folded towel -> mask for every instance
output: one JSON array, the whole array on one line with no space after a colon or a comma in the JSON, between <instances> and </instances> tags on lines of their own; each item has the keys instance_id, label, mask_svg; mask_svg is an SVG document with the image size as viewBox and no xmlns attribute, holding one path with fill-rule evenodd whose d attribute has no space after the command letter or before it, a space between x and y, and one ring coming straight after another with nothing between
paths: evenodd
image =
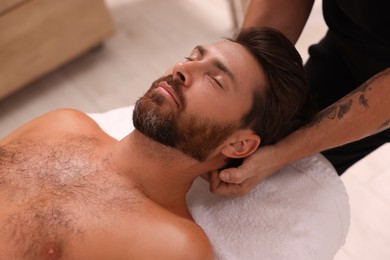
<instances>
[{"instance_id":1,"label":"folded towel","mask_svg":"<svg viewBox=\"0 0 390 260\"><path fill-rule=\"evenodd\" d=\"M349 227L350 213L347 194L344 185L329 162L322 156L318 154L295 163L281 170L261 183L245 197L224 197L211 194L207 182L202 179L197 179L187 195L188 206L195 220L205 231L213 245L217 259L224 259L231 260L235 259L296 260L325 260L332 259L338 250L345 242ZM89 114L107 133L115 138L120 139L127 135L133 128L131 119L133 107L125 107L98 114Z\"/></svg>"}]
</instances>

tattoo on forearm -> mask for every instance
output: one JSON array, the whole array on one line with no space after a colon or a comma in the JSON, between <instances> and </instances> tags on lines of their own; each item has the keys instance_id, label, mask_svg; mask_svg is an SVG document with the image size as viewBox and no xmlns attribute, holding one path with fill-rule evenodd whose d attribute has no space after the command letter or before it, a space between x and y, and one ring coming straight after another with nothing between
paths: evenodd
<instances>
[{"instance_id":1,"label":"tattoo on forearm","mask_svg":"<svg viewBox=\"0 0 390 260\"><path fill-rule=\"evenodd\" d=\"M318 113L311 123L306 126L309 127L319 124L326 119L330 119L332 120L337 119L341 119L352 109L353 103L355 107L361 106L365 109L369 109L369 98L367 98L368 91L371 91L373 87L372 83L382 77L390 76L390 68L389 68L377 74L365 82L359 87L334 104L325 109ZM388 128L390 125L390 119L383 123L380 127L381 130Z\"/></svg>"},{"instance_id":2,"label":"tattoo on forearm","mask_svg":"<svg viewBox=\"0 0 390 260\"><path fill-rule=\"evenodd\" d=\"M364 94L367 90L371 90L372 82L383 76L386 76L390 74L390 69L388 68L378 73L369 79L365 82L358 88L354 91L352 93L360 92Z\"/></svg>"},{"instance_id":3,"label":"tattoo on forearm","mask_svg":"<svg viewBox=\"0 0 390 260\"><path fill-rule=\"evenodd\" d=\"M346 102L340 101L337 103L323 110L317 114L317 115L311 123L307 125L309 127L318 124L324 120L326 119L330 119L332 120L338 118L338 119L342 119L347 112L351 109L353 103L352 99L350 99Z\"/></svg>"},{"instance_id":4,"label":"tattoo on forearm","mask_svg":"<svg viewBox=\"0 0 390 260\"><path fill-rule=\"evenodd\" d=\"M368 108L369 107L368 100L366 97L366 93L372 89L370 85L373 79L370 79L364 83L359 87L348 95L347 97L350 97L354 95L358 95L360 93L358 100L359 100L359 104L366 108Z\"/></svg>"},{"instance_id":5,"label":"tattoo on forearm","mask_svg":"<svg viewBox=\"0 0 390 260\"><path fill-rule=\"evenodd\" d=\"M307 127L310 127L314 125L318 124L322 121L327 118L330 119L335 119L337 114L337 109L336 105L333 105L319 112L312 122L307 125Z\"/></svg>"},{"instance_id":6,"label":"tattoo on forearm","mask_svg":"<svg viewBox=\"0 0 390 260\"><path fill-rule=\"evenodd\" d=\"M343 118L345 114L349 112L351 108L353 101L352 103L352 99L351 98L348 102L340 104L339 107L338 118L341 119Z\"/></svg>"},{"instance_id":7,"label":"tattoo on forearm","mask_svg":"<svg viewBox=\"0 0 390 260\"><path fill-rule=\"evenodd\" d=\"M365 107L366 108L368 108L369 107L368 102L368 101L365 96L366 95L362 94L359 96L359 103Z\"/></svg>"}]
</instances>

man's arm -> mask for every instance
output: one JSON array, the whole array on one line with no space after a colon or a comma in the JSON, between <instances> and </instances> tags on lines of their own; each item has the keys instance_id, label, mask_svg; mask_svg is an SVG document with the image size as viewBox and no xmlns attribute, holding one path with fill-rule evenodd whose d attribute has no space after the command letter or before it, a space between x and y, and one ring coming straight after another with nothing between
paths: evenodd
<instances>
[{"instance_id":1,"label":"man's arm","mask_svg":"<svg viewBox=\"0 0 390 260\"><path fill-rule=\"evenodd\" d=\"M294 132L276 144L260 148L255 154L251 156L238 168L232 168L221 172L218 177L214 172L214 177L211 182L211 189L216 193L226 195L242 195L247 193L260 182L281 168L288 164L307 156L370 136L374 134L389 128L390 124L390 67L374 76L361 86L334 104L320 112L312 123ZM226 182L221 182L221 179Z\"/></svg>"},{"instance_id":2,"label":"man's arm","mask_svg":"<svg viewBox=\"0 0 390 260\"><path fill-rule=\"evenodd\" d=\"M389 128L390 124L390 68L389 68L377 74L366 82L361 86L334 104L320 112L315 118L312 123L297 131L281 142L282 146L286 146L291 140L295 143L299 141L303 154L296 159L298 159L316 152L326 150L352 142L377 133ZM289 154L298 152L298 148L290 148Z\"/></svg>"},{"instance_id":3,"label":"man's arm","mask_svg":"<svg viewBox=\"0 0 390 260\"><path fill-rule=\"evenodd\" d=\"M243 28L266 26L274 28L280 31L294 44L296 43L305 25L311 11L314 1L315 0L251 0L248 7L243 24Z\"/></svg>"}]
</instances>

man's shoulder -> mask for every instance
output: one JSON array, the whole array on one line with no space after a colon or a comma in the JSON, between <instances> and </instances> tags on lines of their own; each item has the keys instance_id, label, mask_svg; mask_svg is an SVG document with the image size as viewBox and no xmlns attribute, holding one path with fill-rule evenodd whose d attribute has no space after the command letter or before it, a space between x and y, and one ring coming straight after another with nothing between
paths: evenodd
<instances>
[{"instance_id":1,"label":"man's shoulder","mask_svg":"<svg viewBox=\"0 0 390 260\"><path fill-rule=\"evenodd\" d=\"M71 109L59 109L47 113L40 116L28 122L11 133L2 140L1 139L0 143L6 143L11 140L23 137L30 136L41 136L49 139L57 136L63 134L73 133L81 135L85 134L96 133L99 127L89 116L82 112L77 110Z\"/></svg>"},{"instance_id":2,"label":"man's shoulder","mask_svg":"<svg viewBox=\"0 0 390 260\"><path fill-rule=\"evenodd\" d=\"M196 260L201 259L214 259L214 253L210 241L200 226L191 220L179 218L174 218L170 221L162 221L156 225L156 229L154 234L156 241L160 241L159 243L155 243L156 249L149 253L151 258L168 259L192 259Z\"/></svg>"},{"instance_id":3,"label":"man's shoulder","mask_svg":"<svg viewBox=\"0 0 390 260\"><path fill-rule=\"evenodd\" d=\"M214 253L211 245L207 237L201 228L191 220L168 216L163 212L157 212L152 209L134 218L128 220L119 218L115 220L115 226L107 230L102 233L98 232L92 239L88 239L88 247L82 246L83 250L96 253L106 256L111 259L154 259L169 260L173 259L204 260L210 260L214 259ZM101 246L103 240L105 245Z\"/></svg>"},{"instance_id":4,"label":"man's shoulder","mask_svg":"<svg viewBox=\"0 0 390 260\"><path fill-rule=\"evenodd\" d=\"M151 259L186 259L201 260L214 259L214 253L210 241L201 227L193 221L189 215L176 214L161 207L147 204L148 211L138 222L137 229L142 231L137 238L138 242L136 258Z\"/></svg>"},{"instance_id":5,"label":"man's shoulder","mask_svg":"<svg viewBox=\"0 0 390 260\"><path fill-rule=\"evenodd\" d=\"M32 125L31 128L35 127L38 128L50 128L54 130L69 131L79 132L80 131L87 131L91 128L96 128L97 126L96 122L92 120L89 116L82 112L74 109L59 109L47 113L31 121Z\"/></svg>"}]
</instances>

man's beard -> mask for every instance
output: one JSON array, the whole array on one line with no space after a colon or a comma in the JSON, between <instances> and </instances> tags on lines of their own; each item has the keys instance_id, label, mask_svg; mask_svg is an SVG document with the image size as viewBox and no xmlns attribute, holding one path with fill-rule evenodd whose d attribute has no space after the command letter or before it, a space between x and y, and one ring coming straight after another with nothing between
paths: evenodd
<instances>
[{"instance_id":1,"label":"man's beard","mask_svg":"<svg viewBox=\"0 0 390 260\"><path fill-rule=\"evenodd\" d=\"M134 127L144 135L161 144L174 148L191 157L199 161L206 160L210 153L238 128L238 124L218 124L213 122L202 115L185 113L186 101L182 92L181 82L175 79L170 75L156 80L146 94L137 101L133 113L133 121ZM179 103L179 107L174 107L166 103L170 102L162 95L156 91L160 83L164 81L171 86Z\"/></svg>"}]
</instances>

